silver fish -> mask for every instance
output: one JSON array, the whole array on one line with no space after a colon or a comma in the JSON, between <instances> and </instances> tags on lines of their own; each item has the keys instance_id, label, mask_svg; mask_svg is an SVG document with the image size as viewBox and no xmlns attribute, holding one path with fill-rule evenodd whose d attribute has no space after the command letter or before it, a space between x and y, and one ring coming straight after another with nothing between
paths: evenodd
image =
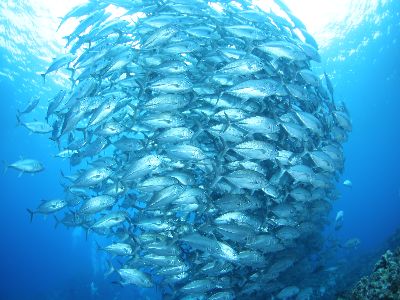
<instances>
[{"instance_id":1,"label":"silver fish","mask_svg":"<svg viewBox=\"0 0 400 300\"><path fill-rule=\"evenodd\" d=\"M24 173L36 173L40 172L44 170L43 164L40 161L32 159L22 159L10 164L5 166L5 170L6 172L7 168L12 168L17 170L21 172L20 175Z\"/></svg>"}]
</instances>

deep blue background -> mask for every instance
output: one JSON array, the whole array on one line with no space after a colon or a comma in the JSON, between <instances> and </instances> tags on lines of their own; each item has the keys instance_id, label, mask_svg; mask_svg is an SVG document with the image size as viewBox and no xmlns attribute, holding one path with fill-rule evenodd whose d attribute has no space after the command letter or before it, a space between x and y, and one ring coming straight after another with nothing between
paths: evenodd
<instances>
[{"instance_id":1,"label":"deep blue background","mask_svg":"<svg viewBox=\"0 0 400 300\"><path fill-rule=\"evenodd\" d=\"M65 229L62 225L55 229L52 217L35 216L31 225L25 208L35 208L41 199L49 199L63 196L59 183L61 167L68 171L68 163L51 157L58 150L45 136L29 135L26 129L16 126L15 112L17 108L23 108L33 95L30 91L21 91L21 82L0 77L0 159L10 163L21 157L38 159L44 163L46 171L33 176L24 174L20 178L14 169L0 175L0 227L1 231L0 258L0 299L91 299L90 284L95 281L101 295L92 299L110 299L120 293L119 299L126 299L136 293L135 288L129 287L122 289L103 279L104 261L96 252L92 238L86 241L82 232ZM332 213L333 217L339 209L345 212L344 228L337 235L342 242L354 237L361 239L359 254L379 248L385 239L400 226L400 101L399 97L400 81L400 42L396 38L400 36L399 23L399 4L393 3L392 11L393 15L377 28L385 33L390 25L391 31L376 41L372 41L355 54L343 61L333 61L329 57L335 57L339 51L351 48L365 36L371 36L376 29L370 25L361 26L340 44L333 44L322 53L325 61L322 66L329 74L335 74L334 82L336 99L345 101L351 114L353 125L353 132L345 145L346 167L341 180L350 179L353 183L353 188L347 188L339 182L338 187L342 196L335 204ZM1 60L0 69L13 68L11 64ZM45 104L52 95L43 95L41 105ZM28 72L25 76L35 78L39 76Z\"/></svg>"}]
</instances>

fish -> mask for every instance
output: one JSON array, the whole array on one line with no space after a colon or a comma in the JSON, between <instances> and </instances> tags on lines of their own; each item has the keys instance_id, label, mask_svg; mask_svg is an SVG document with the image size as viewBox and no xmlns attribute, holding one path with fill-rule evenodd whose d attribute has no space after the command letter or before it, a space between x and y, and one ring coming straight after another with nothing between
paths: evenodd
<instances>
[{"instance_id":1,"label":"fish","mask_svg":"<svg viewBox=\"0 0 400 300\"><path fill-rule=\"evenodd\" d=\"M118 274L121 276L122 282L121 280L121 285L127 285L131 284L144 288L149 288L153 286L153 283L149 275L139 270L130 268L122 268L118 270Z\"/></svg>"},{"instance_id":2,"label":"fish","mask_svg":"<svg viewBox=\"0 0 400 300\"><path fill-rule=\"evenodd\" d=\"M328 75L315 66L321 59L317 44L304 25L281 1L272 1L268 10L261 9L257 4L247 0L211 2L201 0L135 1L89 1L74 8L61 19L60 26L71 23L71 32L66 38L65 54L52 62L42 76L68 74L70 84L61 84L33 121L19 120L30 132L45 135L58 144L58 156L68 161L71 169L62 171L60 197L64 201L57 204L47 201L29 214L43 213L53 215L57 225L84 229L87 238L101 239L97 247L108 260L107 276L115 272L117 284L156 289L162 299L305 299L316 296L319 286L330 286L336 277L322 275L317 266L325 266L330 259L357 246L357 240L336 244L325 235L326 223L340 230L344 213L332 217L333 204L338 195L336 183L345 166L344 143L352 131L351 115L343 102L333 100L334 89ZM27 172L41 172L35 163L27 161ZM34 109L35 101L17 116ZM122 16L116 19L110 10L121 11Z\"/></svg>"},{"instance_id":3,"label":"fish","mask_svg":"<svg viewBox=\"0 0 400 300\"><path fill-rule=\"evenodd\" d=\"M151 84L150 84L148 88L153 91L161 93L185 93L191 90L192 90L193 86L189 79L187 77L183 76L168 76L170 77L163 78Z\"/></svg>"},{"instance_id":4,"label":"fish","mask_svg":"<svg viewBox=\"0 0 400 300\"><path fill-rule=\"evenodd\" d=\"M48 121L49 117L54 114L59 107L65 96L67 92L66 90L61 89L50 101L50 102L47 108L46 121Z\"/></svg>"},{"instance_id":5,"label":"fish","mask_svg":"<svg viewBox=\"0 0 400 300\"><path fill-rule=\"evenodd\" d=\"M331 97L331 98L333 102L333 94L334 90L333 85L329 77L326 72L324 72L324 76L326 84L327 87Z\"/></svg>"},{"instance_id":6,"label":"fish","mask_svg":"<svg viewBox=\"0 0 400 300\"><path fill-rule=\"evenodd\" d=\"M256 171L250 170L236 170L224 176L228 181L238 188L244 188L252 190L257 190L268 186L268 183L265 177L260 173Z\"/></svg>"},{"instance_id":7,"label":"fish","mask_svg":"<svg viewBox=\"0 0 400 300\"><path fill-rule=\"evenodd\" d=\"M89 199L85 201L85 203L79 208L78 213L83 214L94 214L98 212L102 211L107 208L111 207L115 204L116 200L114 197L106 195L101 195Z\"/></svg>"},{"instance_id":8,"label":"fish","mask_svg":"<svg viewBox=\"0 0 400 300\"><path fill-rule=\"evenodd\" d=\"M199 279L194 281L187 284L180 289L181 292L187 294L205 293L207 292L214 289L215 287L214 283L209 279Z\"/></svg>"},{"instance_id":9,"label":"fish","mask_svg":"<svg viewBox=\"0 0 400 300\"><path fill-rule=\"evenodd\" d=\"M347 179L343 181L343 185L346 186L350 188L353 186L352 181L351 181L348 179Z\"/></svg>"},{"instance_id":10,"label":"fish","mask_svg":"<svg viewBox=\"0 0 400 300\"><path fill-rule=\"evenodd\" d=\"M76 187L88 187L96 185L102 182L108 178L112 174L112 170L106 167L97 167L99 168L95 168L89 169L87 170L83 173L74 181L73 186Z\"/></svg>"},{"instance_id":11,"label":"fish","mask_svg":"<svg viewBox=\"0 0 400 300\"><path fill-rule=\"evenodd\" d=\"M262 63L259 59L255 58L243 58L227 64L218 70L219 73L233 75L247 75L259 72L259 71L263 70L264 67Z\"/></svg>"},{"instance_id":12,"label":"fish","mask_svg":"<svg viewBox=\"0 0 400 300\"><path fill-rule=\"evenodd\" d=\"M274 57L286 59L292 61L303 61L307 59L307 57L303 50L298 46L285 41L269 42L263 43L258 46L258 49L263 52Z\"/></svg>"},{"instance_id":13,"label":"fish","mask_svg":"<svg viewBox=\"0 0 400 300\"><path fill-rule=\"evenodd\" d=\"M344 216L344 212L341 210L342 211L338 211L335 218L335 230L339 230L343 225Z\"/></svg>"},{"instance_id":14,"label":"fish","mask_svg":"<svg viewBox=\"0 0 400 300\"><path fill-rule=\"evenodd\" d=\"M77 18L82 17L92 12L93 10L97 5L97 2L95 6L93 3L89 2L84 5L75 7L70 11L62 18L58 27L57 30L58 31L63 24L69 19L72 17ZM99 8L103 6L102 4Z\"/></svg>"},{"instance_id":15,"label":"fish","mask_svg":"<svg viewBox=\"0 0 400 300\"><path fill-rule=\"evenodd\" d=\"M51 132L53 131L53 127L46 123L47 122L38 121L35 121L31 122L19 122L32 133L46 134Z\"/></svg>"},{"instance_id":16,"label":"fish","mask_svg":"<svg viewBox=\"0 0 400 300\"><path fill-rule=\"evenodd\" d=\"M66 54L61 56L54 60L52 63L44 73L40 73L40 75L43 79L44 83L45 82L46 76L51 73L54 72L55 72L64 67L69 65L69 63L73 61L75 57L73 54L68 53Z\"/></svg>"},{"instance_id":17,"label":"fish","mask_svg":"<svg viewBox=\"0 0 400 300\"><path fill-rule=\"evenodd\" d=\"M177 33L179 28L177 26L168 24L168 25L163 26L156 30L149 36L143 41L143 49L154 49L164 44Z\"/></svg>"},{"instance_id":18,"label":"fish","mask_svg":"<svg viewBox=\"0 0 400 300\"><path fill-rule=\"evenodd\" d=\"M42 203L35 210L27 209L27 210L30 215L30 222L32 222L34 214L47 214L54 213L66 207L68 203L67 202L66 200L62 199L55 199L53 200L47 200L49 201L42 200Z\"/></svg>"},{"instance_id":19,"label":"fish","mask_svg":"<svg viewBox=\"0 0 400 300\"><path fill-rule=\"evenodd\" d=\"M357 238L352 238L350 239L348 239L343 245L339 246L346 249L355 249L361 244L361 240Z\"/></svg>"},{"instance_id":20,"label":"fish","mask_svg":"<svg viewBox=\"0 0 400 300\"><path fill-rule=\"evenodd\" d=\"M103 247L97 245L99 250L105 251L113 255L124 256L129 256L134 254L133 249L131 245L126 243L114 243Z\"/></svg>"},{"instance_id":21,"label":"fish","mask_svg":"<svg viewBox=\"0 0 400 300\"><path fill-rule=\"evenodd\" d=\"M207 158L206 154L199 148L195 146L182 144L184 145L180 145L172 146L170 147L166 150L169 157L174 159L181 160L190 160L199 161L203 160Z\"/></svg>"},{"instance_id":22,"label":"fish","mask_svg":"<svg viewBox=\"0 0 400 300\"><path fill-rule=\"evenodd\" d=\"M109 229L118 225L129 219L129 218L126 212L122 211L114 211L104 215L93 224L88 227L86 231L86 236L87 236L90 230L100 229Z\"/></svg>"},{"instance_id":23,"label":"fish","mask_svg":"<svg viewBox=\"0 0 400 300\"><path fill-rule=\"evenodd\" d=\"M36 108L40 101L40 97L36 96L33 96L30 102L25 109L21 111L17 110L17 113L18 117L19 117L24 114L27 114L31 112Z\"/></svg>"},{"instance_id":24,"label":"fish","mask_svg":"<svg viewBox=\"0 0 400 300\"><path fill-rule=\"evenodd\" d=\"M289 299L297 295L300 291L300 289L296 286L289 286L283 289L278 293L276 297L279 299Z\"/></svg>"},{"instance_id":25,"label":"fish","mask_svg":"<svg viewBox=\"0 0 400 300\"><path fill-rule=\"evenodd\" d=\"M228 93L243 99L247 100L251 98L262 98L285 93L282 89L280 82L270 79L261 79L257 80L250 80L242 82L231 88L226 91Z\"/></svg>"},{"instance_id":26,"label":"fish","mask_svg":"<svg viewBox=\"0 0 400 300\"><path fill-rule=\"evenodd\" d=\"M12 168L16 170L20 171L20 176L24 173L36 173L41 172L45 169L44 168L43 164L39 161L34 159L22 159L10 164L5 163L5 167L4 172L6 172L8 168Z\"/></svg>"},{"instance_id":27,"label":"fish","mask_svg":"<svg viewBox=\"0 0 400 300\"><path fill-rule=\"evenodd\" d=\"M53 156L65 159L67 158L71 158L72 156L73 155L78 153L77 150L71 150L67 149L67 150L60 151L60 152Z\"/></svg>"}]
</instances>

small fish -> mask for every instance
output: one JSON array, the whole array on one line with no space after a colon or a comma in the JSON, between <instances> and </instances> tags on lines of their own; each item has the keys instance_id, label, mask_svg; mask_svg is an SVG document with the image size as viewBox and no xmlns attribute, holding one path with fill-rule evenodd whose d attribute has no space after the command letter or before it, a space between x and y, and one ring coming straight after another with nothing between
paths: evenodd
<instances>
[{"instance_id":1,"label":"small fish","mask_svg":"<svg viewBox=\"0 0 400 300\"><path fill-rule=\"evenodd\" d=\"M94 230L109 230L112 228L121 224L129 219L128 213L125 211L113 211L103 216L90 226L86 228L86 240L88 235L89 231Z\"/></svg>"},{"instance_id":2,"label":"small fish","mask_svg":"<svg viewBox=\"0 0 400 300\"><path fill-rule=\"evenodd\" d=\"M112 172L112 170L106 167L101 167L97 168L89 169L83 173L74 181L73 186L76 187L87 187L94 186L101 183L109 177L111 176Z\"/></svg>"},{"instance_id":3,"label":"small fish","mask_svg":"<svg viewBox=\"0 0 400 300\"><path fill-rule=\"evenodd\" d=\"M344 213L342 210L340 211L336 214L335 223L335 230L339 230L343 225L344 217Z\"/></svg>"},{"instance_id":4,"label":"small fish","mask_svg":"<svg viewBox=\"0 0 400 300\"><path fill-rule=\"evenodd\" d=\"M111 207L116 203L116 199L114 197L106 195L102 195L94 197L93 197L87 200L86 201L80 208L78 212L81 214L95 214L95 213L103 211L103 210Z\"/></svg>"},{"instance_id":5,"label":"small fish","mask_svg":"<svg viewBox=\"0 0 400 300\"><path fill-rule=\"evenodd\" d=\"M60 152L53 156L65 159L67 158L71 158L74 154L78 153L77 150L67 150L69 149L61 151Z\"/></svg>"},{"instance_id":6,"label":"small fish","mask_svg":"<svg viewBox=\"0 0 400 300\"><path fill-rule=\"evenodd\" d=\"M45 122L37 121L33 121L35 122L21 122L22 125L26 128L33 133L45 134L49 133L53 131L53 127L47 123Z\"/></svg>"},{"instance_id":7,"label":"small fish","mask_svg":"<svg viewBox=\"0 0 400 300\"><path fill-rule=\"evenodd\" d=\"M28 209L27 210L30 215L30 221L31 223L34 215L35 214L49 214L54 213L62 209L68 205L67 201L62 199L53 199L55 200L51 200L47 201L43 200L36 210L32 210Z\"/></svg>"},{"instance_id":8,"label":"small fish","mask_svg":"<svg viewBox=\"0 0 400 300\"><path fill-rule=\"evenodd\" d=\"M342 245L340 247L348 249L356 249L361 243L360 239L356 238L352 238L348 240Z\"/></svg>"},{"instance_id":9,"label":"small fish","mask_svg":"<svg viewBox=\"0 0 400 300\"><path fill-rule=\"evenodd\" d=\"M47 75L50 73L55 72L62 68L66 66L72 61L73 61L75 57L76 56L69 53L64 55L54 60L52 63L45 72L40 74L42 76L44 83Z\"/></svg>"},{"instance_id":10,"label":"small fish","mask_svg":"<svg viewBox=\"0 0 400 300\"><path fill-rule=\"evenodd\" d=\"M143 272L139 270L130 268L122 268L117 271L121 277L122 279L121 284L124 285L131 285L129 284L135 285L141 288L149 288L153 286L153 283L150 276Z\"/></svg>"},{"instance_id":11,"label":"small fish","mask_svg":"<svg viewBox=\"0 0 400 300\"><path fill-rule=\"evenodd\" d=\"M284 94L282 86L280 82L270 79L260 79L258 80L250 80L242 82L235 86L227 90L227 93L231 94L240 98L247 100L251 98L262 99L273 95L280 94Z\"/></svg>"},{"instance_id":12,"label":"small fish","mask_svg":"<svg viewBox=\"0 0 400 300\"><path fill-rule=\"evenodd\" d=\"M94 297L92 296L97 296L98 294L98 288L93 281L92 281L90 285L91 296Z\"/></svg>"},{"instance_id":13,"label":"small fish","mask_svg":"<svg viewBox=\"0 0 400 300\"><path fill-rule=\"evenodd\" d=\"M54 114L59 107L66 94L66 90L60 90L52 100L50 100L47 111L46 117L46 121L48 121L49 117Z\"/></svg>"},{"instance_id":14,"label":"small fish","mask_svg":"<svg viewBox=\"0 0 400 300\"><path fill-rule=\"evenodd\" d=\"M332 101L333 102L334 102L333 93L334 92L333 85L331 81L326 72L324 72L324 76L326 84L327 87L331 97Z\"/></svg>"},{"instance_id":15,"label":"small fish","mask_svg":"<svg viewBox=\"0 0 400 300\"><path fill-rule=\"evenodd\" d=\"M98 250L102 250L114 255L124 256L128 256L133 255L134 251L131 245L126 243L114 243L101 248L97 243L98 249Z\"/></svg>"},{"instance_id":16,"label":"small fish","mask_svg":"<svg viewBox=\"0 0 400 300\"><path fill-rule=\"evenodd\" d=\"M178 32L178 27L174 26L167 25L167 26L162 27L154 31L154 33L146 39L143 43L143 49L153 49L158 47L164 44L165 43L173 36Z\"/></svg>"},{"instance_id":17,"label":"small fish","mask_svg":"<svg viewBox=\"0 0 400 300\"><path fill-rule=\"evenodd\" d=\"M292 298L296 296L300 291L300 289L296 286L289 286L283 289L278 293L276 297L279 299L284 300Z\"/></svg>"},{"instance_id":18,"label":"small fish","mask_svg":"<svg viewBox=\"0 0 400 300\"><path fill-rule=\"evenodd\" d=\"M226 74L235 75L247 75L259 72L260 71L265 67L259 59L251 58L247 58L245 59L240 59L230 63L218 70L218 72Z\"/></svg>"},{"instance_id":19,"label":"small fish","mask_svg":"<svg viewBox=\"0 0 400 300\"><path fill-rule=\"evenodd\" d=\"M351 181L348 179L347 179L343 181L343 185L346 186L350 188L353 186L352 181Z\"/></svg>"},{"instance_id":20,"label":"small fish","mask_svg":"<svg viewBox=\"0 0 400 300\"><path fill-rule=\"evenodd\" d=\"M187 77L183 76L171 76L159 80L151 84L150 83L149 89L150 89L156 92L169 93L184 93L188 92L192 90L193 86L189 79Z\"/></svg>"},{"instance_id":21,"label":"small fish","mask_svg":"<svg viewBox=\"0 0 400 300\"><path fill-rule=\"evenodd\" d=\"M33 111L37 106L40 100L40 97L36 96L34 96L31 101L26 108L22 111L19 111L18 109L17 113L19 117L24 114L27 114Z\"/></svg>"},{"instance_id":22,"label":"small fish","mask_svg":"<svg viewBox=\"0 0 400 300\"><path fill-rule=\"evenodd\" d=\"M17 170L20 171L20 176L24 173L36 173L40 172L44 170L44 168L43 164L39 161L32 159L22 159L8 165L6 164L4 172L9 168L12 168Z\"/></svg>"}]
</instances>

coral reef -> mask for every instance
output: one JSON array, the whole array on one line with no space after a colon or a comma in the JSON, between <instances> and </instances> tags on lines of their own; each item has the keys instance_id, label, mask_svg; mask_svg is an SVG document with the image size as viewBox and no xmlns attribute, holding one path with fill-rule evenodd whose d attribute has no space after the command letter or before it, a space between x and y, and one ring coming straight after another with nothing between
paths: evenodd
<instances>
[{"instance_id":1,"label":"coral reef","mask_svg":"<svg viewBox=\"0 0 400 300\"><path fill-rule=\"evenodd\" d=\"M355 286L352 291L350 298L359 300L374 299L400 299L400 248L397 248L397 250L393 251L388 250L381 258L376 265L371 275L363 277Z\"/></svg>"}]
</instances>

